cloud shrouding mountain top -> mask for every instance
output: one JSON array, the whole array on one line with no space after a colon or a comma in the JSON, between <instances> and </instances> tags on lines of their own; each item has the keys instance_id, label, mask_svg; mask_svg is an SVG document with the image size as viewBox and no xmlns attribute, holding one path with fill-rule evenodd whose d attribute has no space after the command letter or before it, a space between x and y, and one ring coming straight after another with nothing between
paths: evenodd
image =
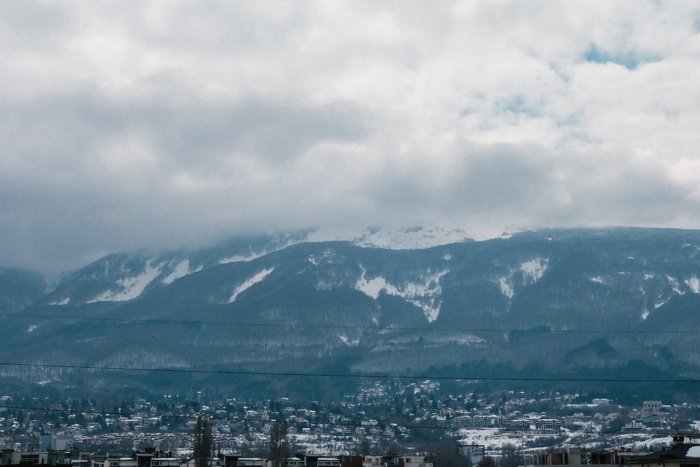
<instances>
[{"instance_id":1,"label":"cloud shrouding mountain top","mask_svg":"<svg viewBox=\"0 0 700 467\"><path fill-rule=\"evenodd\" d=\"M700 8L693 2L440 2L439 6L422 2L73 2L69 4L23 1L0 4L0 45L3 61L0 77L0 263L53 272L81 265L107 251L198 245L241 233L315 227L333 229L434 224L463 228L478 238L514 229L548 226L635 225L700 228Z\"/></svg>"}]
</instances>

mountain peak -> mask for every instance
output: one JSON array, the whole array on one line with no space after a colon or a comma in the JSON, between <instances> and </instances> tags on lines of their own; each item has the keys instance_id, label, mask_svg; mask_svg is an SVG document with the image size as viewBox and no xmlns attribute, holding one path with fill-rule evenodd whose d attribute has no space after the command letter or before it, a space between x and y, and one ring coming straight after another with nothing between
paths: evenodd
<instances>
[{"instance_id":1,"label":"mountain peak","mask_svg":"<svg viewBox=\"0 0 700 467\"><path fill-rule=\"evenodd\" d=\"M359 246L366 247L396 250L411 250L424 249L454 243L460 243L472 240L465 230L459 229L448 229L437 226L421 226L409 228L389 228L367 229L355 231L344 231L320 230L312 232L307 236L307 241L314 242L337 240L348 241Z\"/></svg>"}]
</instances>

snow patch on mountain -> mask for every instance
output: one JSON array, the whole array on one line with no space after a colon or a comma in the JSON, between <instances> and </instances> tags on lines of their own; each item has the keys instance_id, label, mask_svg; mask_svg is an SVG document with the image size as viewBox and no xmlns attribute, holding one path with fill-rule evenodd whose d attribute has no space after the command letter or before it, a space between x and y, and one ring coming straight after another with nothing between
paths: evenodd
<instances>
[{"instance_id":1,"label":"snow patch on mountain","mask_svg":"<svg viewBox=\"0 0 700 467\"><path fill-rule=\"evenodd\" d=\"M65 298L59 301L55 301L48 304L50 305L59 305L61 306L69 304L71 300L70 297L66 298Z\"/></svg>"},{"instance_id":2,"label":"snow patch on mountain","mask_svg":"<svg viewBox=\"0 0 700 467\"><path fill-rule=\"evenodd\" d=\"M123 278L116 281L117 289L106 291L87 303L104 302L111 302L126 301L134 299L141 295L149 284L160 275L163 267L162 263L153 267L153 261L148 261L144 270L142 273L132 277Z\"/></svg>"},{"instance_id":3,"label":"snow patch on mountain","mask_svg":"<svg viewBox=\"0 0 700 467\"><path fill-rule=\"evenodd\" d=\"M593 277L589 280L592 282L600 284L604 284L605 283L602 277L598 276L594 276L596 277Z\"/></svg>"},{"instance_id":4,"label":"snow patch on mountain","mask_svg":"<svg viewBox=\"0 0 700 467\"><path fill-rule=\"evenodd\" d=\"M513 278L515 274L520 273L523 281L524 285L530 285L536 283L544 274L548 267L548 260L543 258L537 258L524 262L517 268L511 269L507 275L502 277L498 278L498 284L502 294L511 299L514 297L514 283Z\"/></svg>"},{"instance_id":5,"label":"snow patch on mountain","mask_svg":"<svg viewBox=\"0 0 700 467\"><path fill-rule=\"evenodd\" d=\"M340 335L339 338L342 343L349 346L358 346L360 342L359 338L355 339L351 339L347 336L343 335Z\"/></svg>"},{"instance_id":6,"label":"snow patch on mountain","mask_svg":"<svg viewBox=\"0 0 700 467\"><path fill-rule=\"evenodd\" d=\"M520 270L523 275L525 282L531 284L537 282L543 276L546 271L548 267L548 260L543 258L538 258L522 263L520 267Z\"/></svg>"},{"instance_id":7,"label":"snow patch on mountain","mask_svg":"<svg viewBox=\"0 0 700 467\"><path fill-rule=\"evenodd\" d=\"M502 294L506 296L511 300L514 294L514 290L511 282L511 276L499 278L499 287Z\"/></svg>"},{"instance_id":8,"label":"snow patch on mountain","mask_svg":"<svg viewBox=\"0 0 700 467\"><path fill-rule=\"evenodd\" d=\"M267 255L274 252L302 242L306 240L306 234L302 234L302 236L296 235L286 238L276 238L261 249L254 251L255 247L251 247L247 253L237 254L219 259L217 264L226 264L236 262L248 262Z\"/></svg>"},{"instance_id":9,"label":"snow patch on mountain","mask_svg":"<svg viewBox=\"0 0 700 467\"><path fill-rule=\"evenodd\" d=\"M348 241L360 246L399 250L424 249L447 244L463 242L471 239L465 230L457 229L447 229L434 226L403 229L387 228L373 230L367 229L356 231L346 231L340 232L329 230L320 230L309 233L306 240L310 242L334 241Z\"/></svg>"},{"instance_id":10,"label":"snow patch on mountain","mask_svg":"<svg viewBox=\"0 0 700 467\"><path fill-rule=\"evenodd\" d=\"M399 286L395 286L382 277L376 277L368 280L366 277L366 270L362 267L362 274L355 285L355 289L360 291L373 298L377 299L382 291L390 295L398 296L406 300L410 303L422 309L424 314L430 323L435 321L439 314L441 302L442 289L439 282L442 277L450 271L446 270L437 272L424 276L420 282L408 282Z\"/></svg>"},{"instance_id":11,"label":"snow patch on mountain","mask_svg":"<svg viewBox=\"0 0 700 467\"><path fill-rule=\"evenodd\" d=\"M680 288L678 280L676 278L666 275L667 279L673 289L673 292L679 295L684 295L684 293Z\"/></svg>"},{"instance_id":12,"label":"snow patch on mountain","mask_svg":"<svg viewBox=\"0 0 700 467\"><path fill-rule=\"evenodd\" d=\"M307 259L308 262L315 266L318 266L324 264L328 265L337 264L342 264L343 259L335 250L331 249L325 249L321 254L317 255L310 255Z\"/></svg>"},{"instance_id":13,"label":"snow patch on mountain","mask_svg":"<svg viewBox=\"0 0 700 467\"><path fill-rule=\"evenodd\" d=\"M694 276L689 279L684 281L687 286L691 289L692 293L696 294L700 293L700 279L697 278L699 277Z\"/></svg>"},{"instance_id":14,"label":"snow patch on mountain","mask_svg":"<svg viewBox=\"0 0 700 467\"><path fill-rule=\"evenodd\" d=\"M251 253L247 255L235 255L230 257L219 259L218 262L220 264L226 264L236 262L248 262L266 255L268 252L262 252L260 253Z\"/></svg>"},{"instance_id":15,"label":"snow patch on mountain","mask_svg":"<svg viewBox=\"0 0 700 467\"><path fill-rule=\"evenodd\" d=\"M37 330L38 325L30 325L27 330L27 333L32 333L36 328Z\"/></svg>"},{"instance_id":16,"label":"snow patch on mountain","mask_svg":"<svg viewBox=\"0 0 700 467\"><path fill-rule=\"evenodd\" d=\"M267 276L274 271L275 268L270 268L262 271L258 273L237 287L232 294L230 298L228 303L233 303L236 299L238 295L246 290L252 286L260 282Z\"/></svg>"},{"instance_id":17,"label":"snow patch on mountain","mask_svg":"<svg viewBox=\"0 0 700 467\"><path fill-rule=\"evenodd\" d=\"M161 281L165 284L168 285L174 281L189 274L189 269L190 265L189 260L186 259L177 264L171 273Z\"/></svg>"},{"instance_id":18,"label":"snow patch on mountain","mask_svg":"<svg viewBox=\"0 0 700 467\"><path fill-rule=\"evenodd\" d=\"M378 298L381 291L384 290L389 294L394 295L399 295L399 292L397 288L391 285L382 277L378 277L368 280L365 278L366 272L363 268L362 275L355 285L355 289L364 293L374 299Z\"/></svg>"}]
</instances>

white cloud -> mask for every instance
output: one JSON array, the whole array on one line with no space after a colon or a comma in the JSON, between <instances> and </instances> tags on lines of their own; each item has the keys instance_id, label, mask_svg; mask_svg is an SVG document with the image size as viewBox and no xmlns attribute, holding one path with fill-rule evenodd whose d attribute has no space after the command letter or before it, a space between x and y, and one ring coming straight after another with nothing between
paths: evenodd
<instances>
[{"instance_id":1,"label":"white cloud","mask_svg":"<svg viewBox=\"0 0 700 467\"><path fill-rule=\"evenodd\" d=\"M527 227L618 224L700 228L699 156L700 91L695 83L700 59L700 6L685 2L542 2L411 2L397 6L367 2L241 2L217 4L130 1L108 4L80 1L68 5L31 2L0 4L0 40L4 71L0 76L0 234L0 263L57 271L111 250L202 243L243 231L308 227L359 228L371 225L403 226L424 223L461 227L479 237Z\"/></svg>"}]
</instances>

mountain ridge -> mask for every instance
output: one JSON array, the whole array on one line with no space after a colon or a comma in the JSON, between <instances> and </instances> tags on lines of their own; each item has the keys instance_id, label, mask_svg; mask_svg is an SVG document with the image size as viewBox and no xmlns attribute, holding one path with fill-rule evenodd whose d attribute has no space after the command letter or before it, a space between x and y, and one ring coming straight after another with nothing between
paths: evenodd
<instances>
[{"instance_id":1,"label":"mountain ridge","mask_svg":"<svg viewBox=\"0 0 700 467\"><path fill-rule=\"evenodd\" d=\"M482 241L461 241L419 250L368 248L347 241L289 242L293 237L258 239L256 246L275 245L266 252L242 242L189 254L169 253L156 258L130 255L109 255L65 277L62 282L30 304L5 310L15 317L6 325L10 336L0 346L1 361L43 364L50 361L70 366L60 371L49 368L0 368L0 375L56 385L77 385L87 377L71 366L224 370L233 368L244 373L321 373L340 368L352 375L372 374L425 375L431 372L459 377L501 375L506 367L514 374L530 373L543 378L563 378L596 371L629 374L641 370L640 379L656 373L700 378L700 358L695 356L696 335L687 331L700 322L700 231L617 228L609 229L549 229ZM147 385L177 384L173 380L152 374ZM247 260L219 261L237 255Z\"/></svg>"}]
</instances>

